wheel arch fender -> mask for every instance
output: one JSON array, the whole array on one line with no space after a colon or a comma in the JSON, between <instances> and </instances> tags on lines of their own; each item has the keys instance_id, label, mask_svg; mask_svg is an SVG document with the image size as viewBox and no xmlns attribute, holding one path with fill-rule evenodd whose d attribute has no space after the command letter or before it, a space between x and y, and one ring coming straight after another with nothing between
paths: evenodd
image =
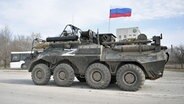
<instances>
[{"instance_id":1,"label":"wheel arch fender","mask_svg":"<svg viewBox=\"0 0 184 104\"><path fill-rule=\"evenodd\" d=\"M142 64L136 61L128 61L126 62L122 62L118 65L116 69L116 74L118 70L121 66L122 66L126 64L132 64L136 65L141 68L145 75L145 77L148 77L148 75L145 68L144 69L143 65L140 65Z\"/></svg>"},{"instance_id":2,"label":"wheel arch fender","mask_svg":"<svg viewBox=\"0 0 184 104\"><path fill-rule=\"evenodd\" d=\"M68 59L65 59L58 61L55 66L56 66L62 63L69 64L73 69L76 74L77 72L78 74L79 70L76 65L69 60Z\"/></svg>"},{"instance_id":3,"label":"wheel arch fender","mask_svg":"<svg viewBox=\"0 0 184 104\"><path fill-rule=\"evenodd\" d=\"M110 65L105 62L105 61L96 60L88 64L87 68L91 65L95 63L100 63L106 66L108 66L106 67L110 70L108 71L112 71L110 69Z\"/></svg>"},{"instance_id":4,"label":"wheel arch fender","mask_svg":"<svg viewBox=\"0 0 184 104\"><path fill-rule=\"evenodd\" d=\"M35 65L42 63L43 64L47 64L45 65L49 66L49 62L46 61L42 59L38 60L37 60L32 63L29 69L29 72L33 72L32 71Z\"/></svg>"}]
</instances>

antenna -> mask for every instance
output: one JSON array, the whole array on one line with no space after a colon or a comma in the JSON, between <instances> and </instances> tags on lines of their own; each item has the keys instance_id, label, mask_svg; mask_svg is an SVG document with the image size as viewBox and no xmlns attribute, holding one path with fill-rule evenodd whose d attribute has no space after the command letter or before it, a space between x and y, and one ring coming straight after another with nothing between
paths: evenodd
<instances>
[{"instance_id":1,"label":"antenna","mask_svg":"<svg viewBox=\"0 0 184 104\"><path fill-rule=\"evenodd\" d=\"M99 39L99 29L97 27L97 43L100 44Z\"/></svg>"},{"instance_id":2,"label":"antenna","mask_svg":"<svg viewBox=\"0 0 184 104\"><path fill-rule=\"evenodd\" d=\"M160 35L160 39L162 39L162 32Z\"/></svg>"}]
</instances>

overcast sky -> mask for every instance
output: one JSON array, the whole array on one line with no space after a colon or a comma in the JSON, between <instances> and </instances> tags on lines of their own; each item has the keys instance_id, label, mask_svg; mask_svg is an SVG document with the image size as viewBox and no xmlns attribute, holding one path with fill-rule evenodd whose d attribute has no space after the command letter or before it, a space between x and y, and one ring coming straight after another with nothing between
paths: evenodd
<instances>
[{"instance_id":1,"label":"overcast sky","mask_svg":"<svg viewBox=\"0 0 184 104\"><path fill-rule=\"evenodd\" d=\"M125 7L132 8L132 16L128 17L116 18L110 19L110 32L115 34L116 28L133 27L139 27L141 32L148 34L149 38L154 35L158 35L162 32L164 39L162 40L162 44L169 46L172 44L175 45L184 44L184 0L0 0L0 29L4 28L4 26L8 26L14 35L18 34L25 35L30 35L32 32L41 33L43 38L50 36L58 36L61 32L66 24L71 23L79 27L83 30L91 29L95 31L99 29L100 32L108 32L109 12L110 8L123 8Z\"/></svg>"}]
</instances>

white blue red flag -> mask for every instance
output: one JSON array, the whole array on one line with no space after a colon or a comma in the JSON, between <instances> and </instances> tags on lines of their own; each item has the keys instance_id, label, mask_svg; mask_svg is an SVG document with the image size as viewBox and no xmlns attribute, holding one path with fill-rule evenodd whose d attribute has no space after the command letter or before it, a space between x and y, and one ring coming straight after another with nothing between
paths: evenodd
<instances>
[{"instance_id":1,"label":"white blue red flag","mask_svg":"<svg viewBox=\"0 0 184 104\"><path fill-rule=\"evenodd\" d=\"M131 15L132 10L129 8L113 8L115 9L110 9L110 14L109 18L113 18L122 17L130 17Z\"/></svg>"}]
</instances>

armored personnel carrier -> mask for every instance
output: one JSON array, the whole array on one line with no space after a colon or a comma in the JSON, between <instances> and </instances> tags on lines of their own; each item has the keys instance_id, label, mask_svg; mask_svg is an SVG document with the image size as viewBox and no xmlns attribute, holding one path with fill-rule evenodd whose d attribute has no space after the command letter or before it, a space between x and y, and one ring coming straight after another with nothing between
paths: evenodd
<instances>
[{"instance_id":1,"label":"armored personnel carrier","mask_svg":"<svg viewBox=\"0 0 184 104\"><path fill-rule=\"evenodd\" d=\"M85 82L91 87L97 89L102 89L107 87L111 83L116 83L120 89L128 91L136 91L143 86L145 79L155 80L163 76L164 67L169 55L166 52L167 47L160 45L162 36L153 36L151 40L148 40L146 34L140 34L135 40L131 40L116 42L115 39L117 37L110 33L105 33L101 34L97 32L96 34L93 30L83 31L79 28L70 24L64 28L64 29L60 36L56 37L49 37L45 40L35 39L33 43L33 49L40 50L33 53L31 57L27 58L26 62L23 66L28 69L28 71L32 73L32 78L33 82L37 85L44 85L48 83L52 75L55 83L59 86L71 86L75 77L81 82Z\"/></svg>"}]
</instances>

